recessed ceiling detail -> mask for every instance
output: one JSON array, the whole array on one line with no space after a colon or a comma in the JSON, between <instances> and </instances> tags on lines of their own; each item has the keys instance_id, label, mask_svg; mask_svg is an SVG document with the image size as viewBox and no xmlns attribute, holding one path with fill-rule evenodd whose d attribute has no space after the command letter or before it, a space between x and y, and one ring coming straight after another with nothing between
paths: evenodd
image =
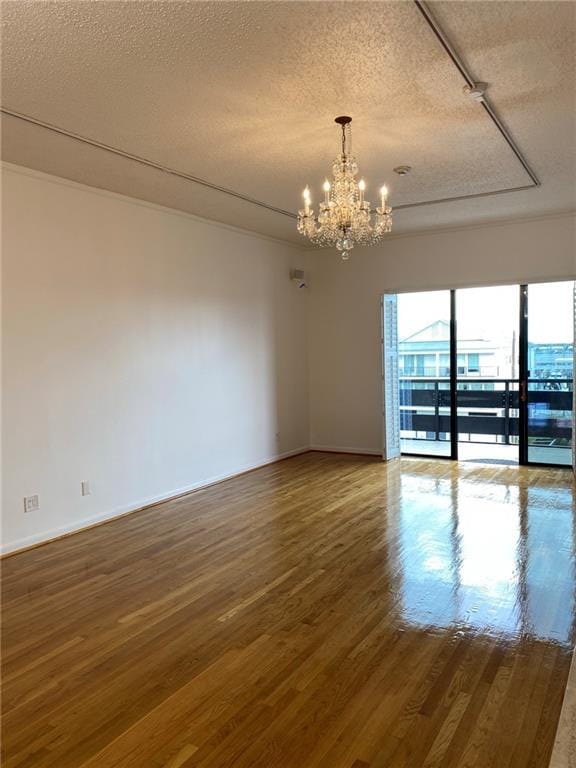
<instances>
[{"instance_id":1,"label":"recessed ceiling detail","mask_svg":"<svg viewBox=\"0 0 576 768\"><path fill-rule=\"evenodd\" d=\"M397 231L494 217L567 210L574 207L574 97L563 84L574 74L574 6L560 2L421 3L318 2L312 19L305 3L141 2L128 3L5 3L3 10L3 140L5 160L293 241L294 196L301 189L303 168L310 179L321 177L331 154L331 118L342 111L354 115L366 178L391 178L393 170L408 160L416 170L393 184L389 195L398 214ZM474 75L491 84L482 102L474 102L461 88L475 85ZM545 191L536 203L538 178L522 152L537 163ZM341 55L348 61L345 77L334 78ZM344 45L337 31L345 21L350 32ZM501 31L514 28L513 41Z\"/></svg>"},{"instance_id":2,"label":"recessed ceiling detail","mask_svg":"<svg viewBox=\"0 0 576 768\"><path fill-rule=\"evenodd\" d=\"M296 219L295 214L227 188L218 185L185 172L172 168L167 167L155 162L105 144L96 140L77 135L64 129L44 122L30 116L18 113L0 106L0 111L5 115L16 118L37 126L53 131L58 134L103 150L160 171L231 196L247 202Z\"/></svg>"},{"instance_id":3,"label":"recessed ceiling detail","mask_svg":"<svg viewBox=\"0 0 576 768\"><path fill-rule=\"evenodd\" d=\"M414 0L417 7L424 17L440 43L466 82L465 91L476 102L480 103L494 124L498 129L512 151L516 156L535 186L539 186L539 181L508 130L501 120L485 95L487 84L476 82L471 75L469 70L433 15L428 6L423 0Z\"/></svg>"}]
</instances>

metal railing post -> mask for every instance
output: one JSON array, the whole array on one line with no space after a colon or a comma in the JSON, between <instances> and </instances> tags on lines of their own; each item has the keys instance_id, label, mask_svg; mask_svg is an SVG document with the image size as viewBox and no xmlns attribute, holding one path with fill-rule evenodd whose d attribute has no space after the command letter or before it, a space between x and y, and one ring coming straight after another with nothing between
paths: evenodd
<instances>
[{"instance_id":1,"label":"metal railing post","mask_svg":"<svg viewBox=\"0 0 576 768\"><path fill-rule=\"evenodd\" d=\"M435 414L435 438L438 442L440 438L440 415L439 392L439 382L435 380L434 385Z\"/></svg>"},{"instance_id":2,"label":"metal railing post","mask_svg":"<svg viewBox=\"0 0 576 768\"><path fill-rule=\"evenodd\" d=\"M509 382L508 379L505 383L505 398L504 431L504 443L509 446L510 442L510 397Z\"/></svg>"}]
</instances>

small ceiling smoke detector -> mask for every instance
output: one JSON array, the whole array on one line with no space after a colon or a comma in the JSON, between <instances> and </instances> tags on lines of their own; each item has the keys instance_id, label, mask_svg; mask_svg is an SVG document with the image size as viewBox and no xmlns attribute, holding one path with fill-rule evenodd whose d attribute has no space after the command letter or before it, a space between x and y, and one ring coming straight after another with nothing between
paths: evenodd
<instances>
[{"instance_id":1,"label":"small ceiling smoke detector","mask_svg":"<svg viewBox=\"0 0 576 768\"><path fill-rule=\"evenodd\" d=\"M474 86L466 85L463 88L463 92L475 101L480 102L484 101L485 92L488 87L486 83L481 82L477 82L472 85Z\"/></svg>"},{"instance_id":2,"label":"small ceiling smoke detector","mask_svg":"<svg viewBox=\"0 0 576 768\"><path fill-rule=\"evenodd\" d=\"M397 174L401 176L405 176L409 174L412 170L411 166L405 165L401 165L394 168L393 171Z\"/></svg>"}]
</instances>

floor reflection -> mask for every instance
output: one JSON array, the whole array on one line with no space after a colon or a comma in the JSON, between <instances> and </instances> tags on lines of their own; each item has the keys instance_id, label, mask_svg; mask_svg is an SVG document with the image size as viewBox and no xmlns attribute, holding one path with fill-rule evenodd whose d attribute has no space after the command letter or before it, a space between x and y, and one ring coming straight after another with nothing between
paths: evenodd
<instances>
[{"instance_id":1,"label":"floor reflection","mask_svg":"<svg viewBox=\"0 0 576 768\"><path fill-rule=\"evenodd\" d=\"M566 474L562 488L538 484L536 474L525 475L522 470L503 470L509 474L505 483L500 479L503 471L476 470L465 477L449 469L443 477L402 474L399 491L398 535L403 619L412 624L518 638L529 637L571 645L574 624L575 546L573 487Z\"/></svg>"}]
</instances>

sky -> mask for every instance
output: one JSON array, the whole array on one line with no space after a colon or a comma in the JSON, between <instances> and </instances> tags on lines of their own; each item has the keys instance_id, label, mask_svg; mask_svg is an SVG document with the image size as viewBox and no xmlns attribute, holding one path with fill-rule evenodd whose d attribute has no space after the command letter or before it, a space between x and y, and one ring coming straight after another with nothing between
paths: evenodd
<instances>
[{"instance_id":1,"label":"sky","mask_svg":"<svg viewBox=\"0 0 576 768\"><path fill-rule=\"evenodd\" d=\"M462 339L483 338L502 340L511 338L513 331L517 332L519 323L519 286L499 286L486 288L461 289L456 291L458 337ZM541 343L551 342L562 343L573 343L573 282L533 284L528 287L529 327L529 341ZM399 338L402 339L439 319L450 320L450 291L434 291L432 292L400 294L398 302Z\"/></svg>"}]
</instances>

